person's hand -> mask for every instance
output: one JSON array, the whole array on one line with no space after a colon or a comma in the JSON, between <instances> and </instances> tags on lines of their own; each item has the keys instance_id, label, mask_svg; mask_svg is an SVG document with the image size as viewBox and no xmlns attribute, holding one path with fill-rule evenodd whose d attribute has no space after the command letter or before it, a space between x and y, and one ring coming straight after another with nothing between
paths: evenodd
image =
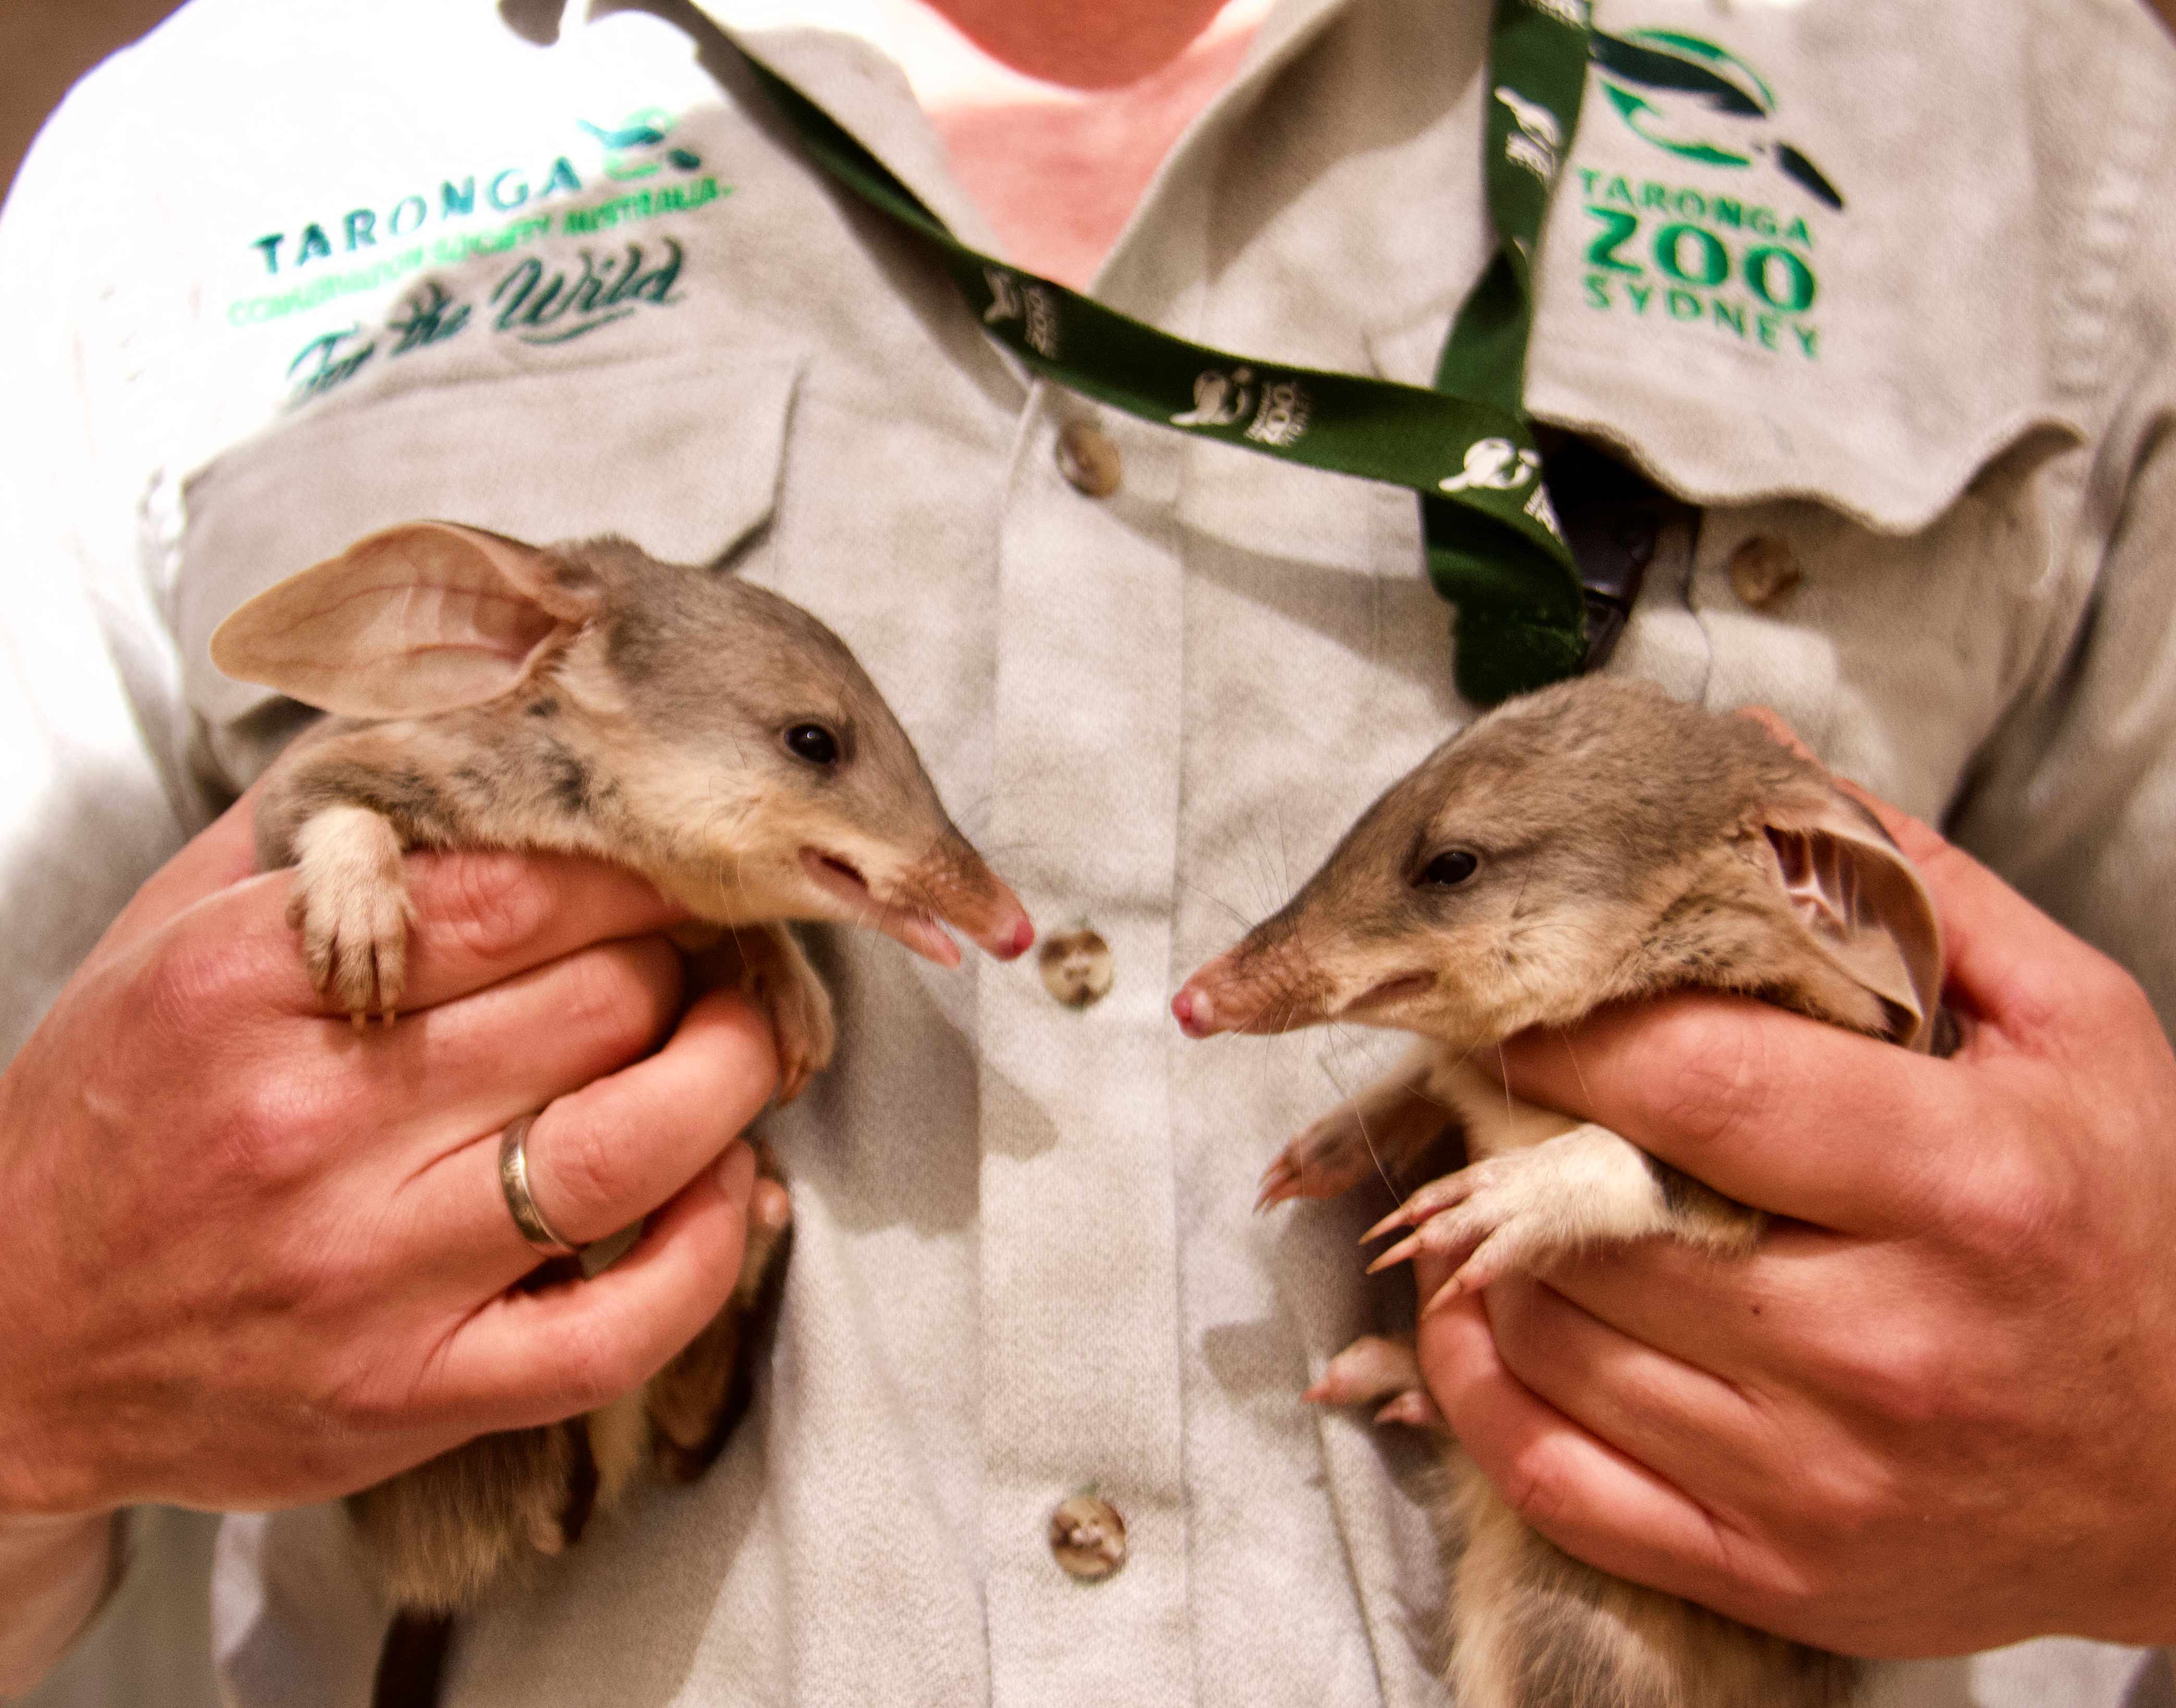
<instances>
[{"instance_id":1,"label":"person's hand","mask_svg":"<svg viewBox=\"0 0 2176 1708\"><path fill-rule=\"evenodd\" d=\"M1722 1191L1780 1217L1751 1259L1721 1262L1661 1241L1590 1256L1536 1279L1515 1276L1426 1319L1418 1350L1431 1395L1482 1470L1531 1525L1576 1557L1768 1629L1844 1653L1895 1656L1959 1652L2054 1631L2145 1643L2176 1640L2176 1060L2141 991L2117 966L2064 931L1927 827L1884 812L1938 900L1963 1047L1935 1061L1749 1001L1689 996L1601 1015L1569 1033L1523 1035L1502 1056L1507 1081L1522 1098L1602 1123ZM1417 1276L1425 1298L1444 1275Z\"/></svg>"},{"instance_id":2,"label":"person's hand","mask_svg":"<svg viewBox=\"0 0 2176 1708\"><path fill-rule=\"evenodd\" d=\"M481 1433L541 1423L596 1406L640 1384L716 1313L735 1282L754 1184L752 1152L733 1139L771 1095L777 1065L766 1023L736 995L712 991L683 1009L682 964L659 933L681 918L640 880L590 862L492 853L415 857L409 1013L360 1034L312 991L286 911L291 873L253 875L248 798L145 884L0 1080L0 1203L7 1204L9 1254L0 1279L0 1515L88 1513L145 1499L208 1508L280 1506L353 1491ZM515 1230L497 1179L497 1138L510 1120L541 1108L526 1144L534 1196L548 1221L570 1241L595 1240L656 1212L639 1243L597 1279L528 1292L515 1286L539 1261Z\"/></svg>"}]
</instances>

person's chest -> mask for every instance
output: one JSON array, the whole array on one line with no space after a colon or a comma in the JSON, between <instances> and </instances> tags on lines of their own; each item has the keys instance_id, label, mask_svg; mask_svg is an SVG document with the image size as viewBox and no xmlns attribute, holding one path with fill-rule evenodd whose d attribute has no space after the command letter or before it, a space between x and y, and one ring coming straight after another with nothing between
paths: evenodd
<instances>
[{"instance_id":1,"label":"person's chest","mask_svg":"<svg viewBox=\"0 0 2176 1708\"><path fill-rule=\"evenodd\" d=\"M577 1553L478 1636L502 1700L579 1700L643 1672L661 1701L756 1678L815 1699L884 1690L914 1665L966 1696L1052 1702L1147 1678L1211 1700L1423 1700L1429 1550L1390 1448L1349 1420L1309 1417L1291 1395L1385 1303L1354 1278L1352 1215L1251 1219L1254 1176L1277 1144L1368 1073L1368 1041L1346 1034L1183 1053L1163 1006L1177 978L1287 894L1371 797L1471 714L1450 685L1450 614L1424 581L1412 493L1198 441L1022 375L919 243L819 172L723 45L634 14L540 51L469 23L445 61L359 42L338 80L305 84L292 44L231 68L263 130L302 139L267 166L239 143L177 157L191 320L124 395L155 463L145 568L170 588L208 760L233 786L259 765L279 720L203 664L201 639L241 596L382 524L435 514L536 539L621 530L659 555L757 577L815 610L851 643L916 739L940 789L1047 929L1100 942L1108 990L1076 1007L1024 967L946 976L853 933L819 934L846 1042L833 1074L773 1132L794 1172L802 1232L781 1348L745 1439L700 1492ZM1539 413L1607 443L1706 509L1659 541L1615 668L1717 705L1766 699L1835 763L1919 813L1939 813L1977 744L2064 630L2076 453L2037 349L2052 322L2030 215L1958 214L1966 156L2016 146L1972 118L2011 86L1994 24L1925 122L1936 160L1918 192L1888 182L1883 77L1855 89L1820 8L1709 16L1659 0L1602 11L1613 37L1668 30L1680 58L1745 84L1751 114L1677 111L1663 71L1593 78L1552 215L1531 384ZM1490 101L1482 9L1384 3L1281 11L1109 262L1098 293L1121 309L1224 351L1424 383L1452 313L1490 252L1479 139ZM972 242L992 236L895 73L836 41L752 41ZM1086 1602L1043 1548L1051 1504L1092 1482L1127 1513L1134 1557ZM835 1493L884 1516L842 1539ZM1787 143L1841 206L1776 164ZM1972 305L1930 331L1930 290ZM879 1591L916 1586L914 1618Z\"/></svg>"},{"instance_id":2,"label":"person's chest","mask_svg":"<svg viewBox=\"0 0 2176 1708\"><path fill-rule=\"evenodd\" d=\"M371 520L468 498L532 535L619 529L695 560L754 540L757 565L821 606L884 612L863 644L914 650L889 612L944 612L956 667L1055 620L1043 603L1003 611L982 582L1009 529L1079 547L1122 514L1129 540L1169 527L1183 582L1229 547L1262 565L1311 562L1357 575L1346 609L1386 601L1433 663L1448 617L1418 585L1417 526L1408 495L1198 443L1022 378L912 239L815 171L726 52L634 14L543 51L480 31L456 74L387 50L355 56L325 93L275 82L266 120L307 139L269 169L179 163L219 193L188 217L193 326L164 349L166 499L188 625L241 591L228 565L307 560ZM1537 415L1593 438L1711 514L1678 587L1660 576L1625 657L1671 634L1680 692L1782 694L1817 741L1837 693L1870 698L1868 715L1980 727L2021 683L2041 613L2001 590L2045 587L2064 460L2090 408L2054 360L2064 331L2032 198L1977 195L1993 177L2032 182L2027 138L1994 113L2026 75L1995 20L1960 26L1956 60L1979 86L1901 90L1901 66L1943 17L1841 56L1804 14L1761 8L1704 35L1656 0L1601 12L1602 50L1549 223L1529 389ZM1281 13L1108 266L1099 294L1115 307L1220 349L1425 383L1450 317L1491 248L1478 147L1489 102L1482 10L1383 6ZM773 52L972 242L991 235L946 148L881 63L807 41ZM1229 651L1254 693L1310 699L1257 666L1287 643L1248 618L1278 607L1256 587L1245 609L1191 634L1189 648ZM1880 683L1885 641L1898 626L1961 635L1937 675ZM1092 430L1117 449L1118 491L1091 495L1066 481L1058 438ZM1915 775L1869 778L1933 811L1961 755L1927 752ZM254 492L305 478L287 464L320 471L331 492L269 522ZM1440 682L1415 683L1410 742L1457 715ZM192 660L192 689L219 725L242 704ZM1833 752L1863 769L1887 744L1840 728ZM1730 571L1749 539L1776 542L1766 577ZM1681 89L1688 68L1741 92L1735 106ZM1305 733L1277 768L1308 778Z\"/></svg>"}]
</instances>

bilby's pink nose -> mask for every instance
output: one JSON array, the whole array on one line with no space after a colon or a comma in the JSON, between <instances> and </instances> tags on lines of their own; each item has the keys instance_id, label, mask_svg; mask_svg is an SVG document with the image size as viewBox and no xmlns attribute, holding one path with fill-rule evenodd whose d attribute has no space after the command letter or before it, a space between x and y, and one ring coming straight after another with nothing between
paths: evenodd
<instances>
[{"instance_id":1,"label":"bilby's pink nose","mask_svg":"<svg viewBox=\"0 0 2176 1708\"><path fill-rule=\"evenodd\" d=\"M1001 922L977 940L985 949L997 959L1007 961L1016 959L1031 947L1036 938L1036 931L1030 917L1016 900L1012 900L1015 918L1009 928Z\"/></svg>"},{"instance_id":2,"label":"bilby's pink nose","mask_svg":"<svg viewBox=\"0 0 2176 1708\"><path fill-rule=\"evenodd\" d=\"M1210 1036L1218 1030L1213 1003L1207 992L1190 980L1172 998L1171 1008L1176 1020L1187 1036L1197 1039Z\"/></svg>"}]
</instances>

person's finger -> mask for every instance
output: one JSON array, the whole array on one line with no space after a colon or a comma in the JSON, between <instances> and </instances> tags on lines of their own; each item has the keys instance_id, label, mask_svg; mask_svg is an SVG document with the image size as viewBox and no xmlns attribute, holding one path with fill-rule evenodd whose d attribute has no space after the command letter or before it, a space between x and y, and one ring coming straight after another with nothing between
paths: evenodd
<instances>
[{"instance_id":1,"label":"person's finger","mask_svg":"<svg viewBox=\"0 0 2176 1708\"><path fill-rule=\"evenodd\" d=\"M1815 764L1820 763L1814 753L1780 713L1763 704L1736 707L1735 714L1750 720L1760 725L1774 740L1799 758Z\"/></svg>"},{"instance_id":2,"label":"person's finger","mask_svg":"<svg viewBox=\"0 0 2176 1708\"><path fill-rule=\"evenodd\" d=\"M681 1004L681 963L660 938L621 939L553 961L460 1001L357 1032L334 1016L296 1025L291 1004L316 999L277 922L280 905L260 878L205 901L104 971L163 1049L182 1051L220 1095L233 1094L229 1115L250 1132L249 1148L276 1172L319 1175L345 1156L368 1172L374 1193L426 1171L460 1145L648 1053L673 1020Z\"/></svg>"},{"instance_id":3,"label":"person's finger","mask_svg":"<svg viewBox=\"0 0 2176 1708\"><path fill-rule=\"evenodd\" d=\"M2118 964L2073 934L1969 854L1919 826L1934 846L1912 852L1934 900L1943 933L1947 977L1945 998L1980 1028L1993 1027L2009 1044L2035 1053L2081 1041L2080 1029L2104 1020L2112 1002L2143 1009L2146 1000L2134 980ZM1967 1032L1967 1053L1977 1040Z\"/></svg>"},{"instance_id":4,"label":"person's finger","mask_svg":"<svg viewBox=\"0 0 2176 1708\"><path fill-rule=\"evenodd\" d=\"M1771 1224L1754 1254L1724 1260L1688 1243L1661 1238L1562 1257L1548 1266L1547 1284L1568 1306L1610 1330L1694 1368L1765 1378L1804 1353L1809 1319L1820 1342L1824 1325L1834 1318L1835 1259L1849 1238L1790 1221ZM1853 1239L1852 1251L1870 1248Z\"/></svg>"},{"instance_id":5,"label":"person's finger","mask_svg":"<svg viewBox=\"0 0 2176 1708\"><path fill-rule=\"evenodd\" d=\"M2086 1047L2085 1017L2146 1009L2135 981L1966 854L1916 822L1884 808L1885 820L1914 854L1942 920L1949 975L1948 998L1973 1021L1957 1057L1933 1062L1842 1031L1739 1000L1692 995L1640 1009L1608 1010L1566 1033L1529 1032L1507 1042L1499 1058L1512 1089L1531 1101L1602 1122L1720 1190L1768 1210L1868 1232L1917 1225L1930 1190L1966 1172L1977 1137L1973 1107L1983 1085L2009 1086L2042 1055Z\"/></svg>"},{"instance_id":6,"label":"person's finger","mask_svg":"<svg viewBox=\"0 0 2176 1708\"><path fill-rule=\"evenodd\" d=\"M685 910L664 900L647 881L628 871L590 860L532 852L474 851L411 855L406 862L413 916L403 1008L414 1010L450 1000L592 944L661 932L688 919Z\"/></svg>"},{"instance_id":7,"label":"person's finger","mask_svg":"<svg viewBox=\"0 0 2176 1708\"><path fill-rule=\"evenodd\" d=\"M1923 1319L1909 1308L1927 1288L1926 1273L1910 1241L1869 1243L1795 1221L1770 1225L1755 1254L1727 1261L1691 1244L1661 1238L1559 1257L1547 1267L1546 1292L1601 1327L1695 1373L1727 1372L1711 1417L1726 1421L1732 1401L1755 1403L1761 1393L1808 1387L1831 1394L1853 1392L1869 1365L1890 1355L1908 1366L1915 1352ZM1511 1276L1488 1288L1490 1318L1508 1342L1529 1327L1528 1315L1508 1319L1499 1312L1502 1301L1520 1299L1534 1281ZM1890 1326L1879 1348L1868 1346L1859 1314L1837 1311L1837 1298L1869 1296L1894 1303L1880 1313ZM1432 1297L1452 1271L1445 1259L1424 1254L1413 1265L1421 1298ZM1599 1422L1564 1384L1537 1387L1569 1415L1591 1425ZM1629 1437L1603 1430L1609 1439L1630 1451ZM1525 1373L1526 1363L1515 1357L1509 1366ZM1667 1389L1650 1384L1650 1400Z\"/></svg>"},{"instance_id":8,"label":"person's finger","mask_svg":"<svg viewBox=\"0 0 2176 1708\"><path fill-rule=\"evenodd\" d=\"M690 1341L723 1306L737 1280L756 1175L751 1147L737 1142L711 1167L704 1168L653 1218L634 1245L611 1267L592 1279L530 1292L514 1290L499 1295L456 1328L437 1361L436 1398L492 1430L527 1427L590 1410L633 1390Z\"/></svg>"},{"instance_id":9,"label":"person's finger","mask_svg":"<svg viewBox=\"0 0 2176 1708\"><path fill-rule=\"evenodd\" d=\"M660 932L686 919L684 911L663 900L646 881L619 868L570 857L486 851L411 856L406 863L414 913L407 943L407 976L400 1008L405 1014L455 999L589 945ZM180 907L165 921L169 999L213 1009L231 1020L311 1014L346 1025L350 1018L334 998L312 987L298 932L285 917L293 878L285 870L249 877Z\"/></svg>"},{"instance_id":10,"label":"person's finger","mask_svg":"<svg viewBox=\"0 0 2176 1708\"><path fill-rule=\"evenodd\" d=\"M1754 1207L1831 1227L1878 1233L1919 1226L1956 1147L1968 1143L1973 1084L1957 1063L1929 1058L1743 998L1691 993L1641 1005L1606 1008L1570 1030L1535 1029L1507 1041L1496 1058L1508 1085L1521 1099L1600 1123L1716 1189Z\"/></svg>"},{"instance_id":11,"label":"person's finger","mask_svg":"<svg viewBox=\"0 0 2176 1708\"><path fill-rule=\"evenodd\" d=\"M1929 824L1885 801L1851 779L1831 775L1832 782L1874 814L1926 878L1943 929L1948 980L1973 1014L2027 1036L2059 1030L2066 1016L2082 1010L2081 980L2119 976L2113 961L2096 969L2079 953L2085 945ZM1815 757L1778 714L1763 705L1740 708L1783 746L1816 764ZM2052 964L2068 964L2071 975L2051 991L2044 971Z\"/></svg>"},{"instance_id":12,"label":"person's finger","mask_svg":"<svg viewBox=\"0 0 2176 1708\"><path fill-rule=\"evenodd\" d=\"M296 1037L285 1032L257 1035L265 1071L280 1073L299 1096L308 1084L320 1103L373 1112L374 1121L357 1123L351 1113L339 1138L374 1176L392 1171L404 1182L417 1178L487 1131L573 1094L650 1054L679 1018L683 999L683 964L664 938L648 937L606 942L516 975L466 998L405 1016L394 1025L356 1031L332 1024Z\"/></svg>"},{"instance_id":13,"label":"person's finger","mask_svg":"<svg viewBox=\"0 0 2176 1708\"><path fill-rule=\"evenodd\" d=\"M1931 825L1884 800L1849 778L1831 775L1835 785L1872 813L1926 878L1942 929L1949 993L1974 1017L1991 1022L2029 1042L2062 1031L2072 1015L2090 1011L2101 987L2124 978L2119 966L2092 949ZM1760 722L1777 741L1809 760L1814 757L1780 716L1766 707L1747 707L1741 712Z\"/></svg>"},{"instance_id":14,"label":"person's finger","mask_svg":"<svg viewBox=\"0 0 2176 1708\"><path fill-rule=\"evenodd\" d=\"M532 1200L551 1228L573 1244L586 1244L620 1232L672 1197L715 1158L763 1109L778 1080L776 1052L764 1019L735 993L718 991L699 999L659 1053L561 1096L537 1112L524 1145ZM493 1120L476 1139L415 1178L405 1195L432 1248L472 1253L487 1286L496 1290L534 1267L537 1258L514 1227L499 1182L498 1151L503 1121Z\"/></svg>"},{"instance_id":15,"label":"person's finger","mask_svg":"<svg viewBox=\"0 0 2176 1708\"><path fill-rule=\"evenodd\" d=\"M1465 1296L1424 1319L1418 1330L1419 1360L1431 1395L1474 1463L1515 1513L1556 1545L1606 1571L1685 1595L1711 1588L1722 1562L1758 1570L1759 1560L1745 1542L1665 1479L1583 1428L1525 1385L1500 1359L1487 1310L1492 1293Z\"/></svg>"},{"instance_id":16,"label":"person's finger","mask_svg":"<svg viewBox=\"0 0 2176 1708\"><path fill-rule=\"evenodd\" d=\"M1488 1308L1494 1345L1504 1366L1528 1391L1601 1441L1677 1487L1697 1486L1709 1496L1739 1500L1768 1488L1777 1458L1770 1412L1744 1390L1695 1363L1629 1334L1583 1307L1560 1288L1553 1270L1547 1280L1515 1276L1489 1290Z\"/></svg>"}]
</instances>

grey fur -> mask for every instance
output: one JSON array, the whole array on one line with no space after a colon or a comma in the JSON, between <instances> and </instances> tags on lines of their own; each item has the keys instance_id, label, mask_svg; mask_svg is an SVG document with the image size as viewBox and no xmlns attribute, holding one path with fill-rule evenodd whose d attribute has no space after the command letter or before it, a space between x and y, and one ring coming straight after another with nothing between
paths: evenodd
<instances>
[{"instance_id":1,"label":"grey fur","mask_svg":"<svg viewBox=\"0 0 2176 1708\"><path fill-rule=\"evenodd\" d=\"M1173 1006L1189 1031L1280 1031L1337 1018L1412 1031L1426 1040L1396 1072L1296 1138L1265 1177L1264 1202L1342 1191L1372 1174L1371 1156L1407 1167L1448 1108L1465 1130L1469 1166L1419 1189L1383 1227L1412 1231L1380 1263L1430 1250L1450 1259L1461 1292L1583 1246L1662 1235L1727 1255L1750 1249L1762 1230L1759 1215L1600 1128L1518 1103L1470 1065L1468 1058L1528 1025L1571 1024L1602 1004L1690 987L1738 992L1923 1051L1954 1043L1955 1025L1938 1008L1941 949L1930 900L1875 819L1751 721L1678 705L1652 688L1589 677L1507 704L1438 749L1370 806L1291 902L1188 982ZM1454 1448L1437 1514L1451 1552L1449 1675L1462 1708L1830 1708L1852 1701L1862 1667L1596 1571L1562 1554L1520 1521ZM1428 1414L1415 1362L1372 1336L1334 1359L1314 1394L1332 1401L1395 1401L1393 1417Z\"/></svg>"},{"instance_id":2,"label":"grey fur","mask_svg":"<svg viewBox=\"0 0 2176 1708\"><path fill-rule=\"evenodd\" d=\"M700 919L735 927L744 984L774 1021L786 1100L830 1059L830 1000L782 920L872 923L926 954L958 955L933 922L941 917L1000 955L1018 955L1033 934L1018 904L953 824L904 730L846 644L807 611L726 573L663 563L612 536L539 549L456 525L421 522L375 535L245 605L212 639L214 658L229 672L360 715L335 715L298 737L264 778L255 820L260 864L298 867L291 911L314 981L360 1024L367 1011L393 1014L405 980L407 922L403 850L494 847L588 854L634 870ZM592 1509L607 1510L645 1457L672 1479L699 1475L747 1402L747 1332L776 1299L785 1230L751 1226L739 1286L717 1320L633 1400L558 1426L484 1437L351 1499L362 1561L378 1591L394 1607L441 1613L467 1607L512 1568L574 1540ZM797 757L786 732L817 723L836 737L833 762Z\"/></svg>"},{"instance_id":3,"label":"grey fur","mask_svg":"<svg viewBox=\"0 0 2176 1708\"><path fill-rule=\"evenodd\" d=\"M886 842L911 842L912 856L964 846L896 719L845 643L812 615L770 591L729 574L659 563L623 539L610 537L548 547L554 582L596 608L547 668L514 695L415 719L334 718L277 771L260 817L259 854L267 867L288 863L301 822L335 799L367 806L394 821L408 846L574 847L666 878L706 856L697 849L702 801L628 802L612 787L613 745L686 761L690 778L711 777L715 797L754 777L811 798ZM838 730L847 759L827 777L796 761L779 746L779 731L802 719ZM427 725L434 746L419 750L411 725ZM617 689L620 704L601 705L596 686Z\"/></svg>"}]
</instances>

